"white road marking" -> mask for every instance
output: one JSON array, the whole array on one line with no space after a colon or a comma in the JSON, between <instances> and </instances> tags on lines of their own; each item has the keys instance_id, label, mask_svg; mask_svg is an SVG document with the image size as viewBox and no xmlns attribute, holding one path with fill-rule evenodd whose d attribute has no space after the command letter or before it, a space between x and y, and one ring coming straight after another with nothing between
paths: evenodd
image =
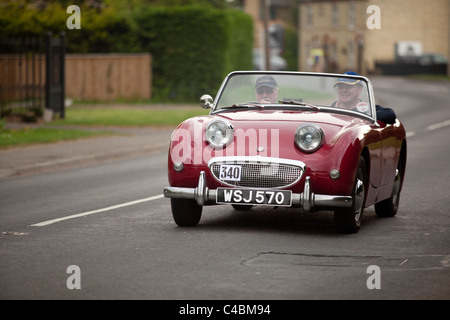
<instances>
[{"instance_id":1,"label":"white road marking","mask_svg":"<svg viewBox=\"0 0 450 320\"><path fill-rule=\"evenodd\" d=\"M426 130L429 131L435 130L446 126L450 125L450 119L439 123L434 124L426 127Z\"/></svg>"},{"instance_id":2,"label":"white road marking","mask_svg":"<svg viewBox=\"0 0 450 320\"><path fill-rule=\"evenodd\" d=\"M398 265L401 266L409 260L407 259L406 259L401 263Z\"/></svg>"},{"instance_id":3,"label":"white road marking","mask_svg":"<svg viewBox=\"0 0 450 320\"><path fill-rule=\"evenodd\" d=\"M450 119L448 120L430 125L426 127L424 131L427 132L435 130L448 126L450 126ZM406 132L406 137L408 138L413 136L417 134L416 133L415 131L410 131Z\"/></svg>"},{"instance_id":4,"label":"white road marking","mask_svg":"<svg viewBox=\"0 0 450 320\"><path fill-rule=\"evenodd\" d=\"M93 214L112 210L145 202L156 200L164 197L164 194L154 196L150 197L129 202L116 205L108 207L90 211L59 218L46 221L38 223L31 225L30 226L38 227L45 226L55 223L60 222L65 220L77 218Z\"/></svg>"}]
</instances>

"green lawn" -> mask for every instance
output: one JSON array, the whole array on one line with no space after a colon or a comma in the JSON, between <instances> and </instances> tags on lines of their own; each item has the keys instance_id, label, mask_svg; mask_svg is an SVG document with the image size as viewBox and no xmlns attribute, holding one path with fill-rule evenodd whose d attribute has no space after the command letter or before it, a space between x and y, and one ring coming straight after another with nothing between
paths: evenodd
<instances>
[{"instance_id":1,"label":"green lawn","mask_svg":"<svg viewBox=\"0 0 450 320\"><path fill-rule=\"evenodd\" d=\"M41 128L25 128L17 130L5 129L0 129L0 149L7 148L13 146L19 146L45 143L49 143L67 140L73 140L97 136L101 136L114 134L113 132L101 131L90 131L74 129L63 129Z\"/></svg>"},{"instance_id":2,"label":"green lawn","mask_svg":"<svg viewBox=\"0 0 450 320\"><path fill-rule=\"evenodd\" d=\"M405 77L410 79L425 80L431 80L431 81L435 80L442 81L442 80L446 81L450 81L450 77L449 75L445 75L427 74L419 74L417 75L413 75L407 76Z\"/></svg>"},{"instance_id":3,"label":"green lawn","mask_svg":"<svg viewBox=\"0 0 450 320\"><path fill-rule=\"evenodd\" d=\"M203 109L199 107L195 108L188 107L184 108L172 108L168 109L152 108L106 108L96 107L92 108L80 107L73 107L66 109L65 119L52 121L51 125L72 125L95 126L128 126L177 125L188 118L203 114L208 114L209 110Z\"/></svg>"},{"instance_id":4,"label":"green lawn","mask_svg":"<svg viewBox=\"0 0 450 320\"><path fill-rule=\"evenodd\" d=\"M197 107L186 107L156 108L148 107L136 108L138 107L122 108L92 107L75 106L66 109L65 115L65 119L56 119L37 128L28 128L12 130L4 128L4 120L0 120L0 149L16 146L56 142L60 141L81 139L96 136L103 135L120 134L111 129L103 127L121 127L125 126L132 127L155 126L175 126L188 118L199 115L206 115L210 111ZM99 130L84 130L81 128L77 129L76 126L85 127L91 127Z\"/></svg>"}]
</instances>

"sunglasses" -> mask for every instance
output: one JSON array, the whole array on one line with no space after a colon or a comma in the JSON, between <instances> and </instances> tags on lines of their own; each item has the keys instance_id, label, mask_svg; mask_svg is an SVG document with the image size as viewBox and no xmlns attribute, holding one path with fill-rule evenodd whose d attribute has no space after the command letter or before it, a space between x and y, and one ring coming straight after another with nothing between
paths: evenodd
<instances>
[{"instance_id":1,"label":"sunglasses","mask_svg":"<svg viewBox=\"0 0 450 320\"><path fill-rule=\"evenodd\" d=\"M274 89L269 87L261 87L257 89L256 90L257 94L260 95L264 94L265 91L268 95L274 94L273 93Z\"/></svg>"}]
</instances>

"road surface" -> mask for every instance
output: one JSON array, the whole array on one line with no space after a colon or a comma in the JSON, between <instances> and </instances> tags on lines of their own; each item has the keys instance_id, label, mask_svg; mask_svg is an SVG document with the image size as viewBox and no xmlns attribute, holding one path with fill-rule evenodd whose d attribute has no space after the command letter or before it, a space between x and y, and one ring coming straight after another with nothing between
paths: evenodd
<instances>
[{"instance_id":1,"label":"road surface","mask_svg":"<svg viewBox=\"0 0 450 320\"><path fill-rule=\"evenodd\" d=\"M237 300L274 300L331 299L450 299L450 224L449 205L450 175L449 164L450 110L448 104L450 83L405 80L401 78L373 78L377 103L394 108L408 131L408 158L405 181L398 214L393 218L377 218L372 207L366 208L361 229L357 234L345 235L334 232L332 212L309 213L288 209L254 208L248 212L236 212L229 206L205 207L200 225L192 228L179 228L172 220L169 200L162 197L163 187L167 185L166 151L100 164L27 176L10 178L0 181L0 299L62 299Z\"/></svg>"}]
</instances>

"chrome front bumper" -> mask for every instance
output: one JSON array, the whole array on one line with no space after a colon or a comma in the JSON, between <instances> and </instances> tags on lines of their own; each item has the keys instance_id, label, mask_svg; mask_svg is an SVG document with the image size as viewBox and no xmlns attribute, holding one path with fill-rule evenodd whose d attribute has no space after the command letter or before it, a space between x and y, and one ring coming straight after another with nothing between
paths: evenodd
<instances>
[{"instance_id":1,"label":"chrome front bumper","mask_svg":"<svg viewBox=\"0 0 450 320\"><path fill-rule=\"evenodd\" d=\"M292 195L292 206L301 206L304 210L309 211L313 206L328 207L351 207L352 203L352 196L323 195L319 194L314 194L311 190L310 176L305 178L304 192L299 194L294 192ZM196 188L171 187L164 187L164 196L168 198L174 198L191 199L196 200L199 205L203 205L210 201L216 201L216 190L210 189L206 186L205 172L201 170L199 178L198 185Z\"/></svg>"}]
</instances>

